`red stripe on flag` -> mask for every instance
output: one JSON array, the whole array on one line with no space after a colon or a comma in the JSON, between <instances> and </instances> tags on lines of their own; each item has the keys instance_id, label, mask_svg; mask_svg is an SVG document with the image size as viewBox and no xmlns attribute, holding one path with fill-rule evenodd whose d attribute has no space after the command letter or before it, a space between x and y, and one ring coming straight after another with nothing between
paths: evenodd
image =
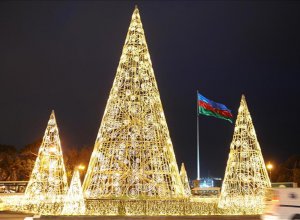
<instances>
[{"instance_id":1,"label":"red stripe on flag","mask_svg":"<svg viewBox=\"0 0 300 220\"><path fill-rule=\"evenodd\" d=\"M226 117L231 118L233 117L231 113L231 112L224 110L217 109L212 107L212 106L207 103L200 100L199 99L198 104L199 106L204 108L205 109L213 112L223 116Z\"/></svg>"}]
</instances>

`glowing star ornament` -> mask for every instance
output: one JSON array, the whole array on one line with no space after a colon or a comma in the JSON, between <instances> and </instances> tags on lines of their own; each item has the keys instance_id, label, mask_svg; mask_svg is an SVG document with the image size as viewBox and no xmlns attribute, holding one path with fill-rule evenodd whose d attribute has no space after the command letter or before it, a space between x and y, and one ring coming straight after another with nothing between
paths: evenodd
<instances>
[{"instance_id":1,"label":"glowing star ornament","mask_svg":"<svg viewBox=\"0 0 300 220\"><path fill-rule=\"evenodd\" d=\"M240 208L253 213L258 213L264 205L264 199L266 188L271 186L262 154L260 146L257 140L256 134L244 95L243 95L240 104L234 130L233 139L231 143L229 156L219 202L219 207L223 208L232 209Z\"/></svg>"},{"instance_id":2,"label":"glowing star ornament","mask_svg":"<svg viewBox=\"0 0 300 220\"><path fill-rule=\"evenodd\" d=\"M181 165L180 174L181 180L184 188L184 192L186 196L191 196L191 191L188 179L187 173L183 162Z\"/></svg>"},{"instance_id":3,"label":"glowing star ornament","mask_svg":"<svg viewBox=\"0 0 300 220\"><path fill-rule=\"evenodd\" d=\"M63 196L67 193L67 179L66 172L64 164L63 157L59 135L59 133L55 117L54 111L52 111L43 139L42 143L39 150L31 176L25 191L24 197L28 203L36 204L31 206L36 208L32 211L36 213L47 214L56 214L59 208L58 202L59 204L63 200Z\"/></svg>"},{"instance_id":4,"label":"glowing star ornament","mask_svg":"<svg viewBox=\"0 0 300 220\"><path fill-rule=\"evenodd\" d=\"M117 71L102 120L83 185L84 194L86 198L135 199L160 198L182 198L184 195L184 191L179 174L174 152L162 105L143 29L138 8L135 8L125 42Z\"/></svg>"},{"instance_id":5,"label":"glowing star ornament","mask_svg":"<svg viewBox=\"0 0 300 220\"><path fill-rule=\"evenodd\" d=\"M75 170L71 181L70 188L69 188L67 196L65 198L64 203L64 207L62 213L62 215L84 215L85 213L85 205L83 193L80 178L79 171L77 170Z\"/></svg>"}]
</instances>

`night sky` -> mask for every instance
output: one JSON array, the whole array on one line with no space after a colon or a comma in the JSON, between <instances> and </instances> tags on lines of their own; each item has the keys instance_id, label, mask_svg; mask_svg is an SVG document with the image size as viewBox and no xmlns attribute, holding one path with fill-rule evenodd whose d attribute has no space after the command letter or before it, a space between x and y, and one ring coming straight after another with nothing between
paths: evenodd
<instances>
[{"instance_id":1,"label":"night sky","mask_svg":"<svg viewBox=\"0 0 300 220\"><path fill-rule=\"evenodd\" d=\"M140 2L92 1L5 2L1 1L0 9L0 144L10 144L19 148L42 138L52 109L55 110L63 146L80 148L94 144L107 99L112 85L134 7L138 4L157 81L178 164L184 161L190 179L196 178L196 89L211 100L225 104L236 117L241 95L245 94L265 161L272 161L277 164L286 160L289 156L300 153L299 97L300 67L300 2L292 1L212 1L170 2L146 1ZM233 132L234 125L227 121L201 115L199 120L200 132L201 176L212 176L223 177Z\"/></svg>"}]
</instances>

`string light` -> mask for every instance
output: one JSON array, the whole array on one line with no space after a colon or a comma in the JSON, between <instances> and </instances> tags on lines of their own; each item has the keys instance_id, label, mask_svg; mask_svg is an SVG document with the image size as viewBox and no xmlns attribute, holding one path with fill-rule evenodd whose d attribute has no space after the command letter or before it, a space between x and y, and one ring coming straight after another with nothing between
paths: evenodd
<instances>
[{"instance_id":1,"label":"string light","mask_svg":"<svg viewBox=\"0 0 300 220\"><path fill-rule=\"evenodd\" d=\"M191 196L191 191L188 179L187 173L183 162L181 165L180 174L181 180L184 188L185 196Z\"/></svg>"},{"instance_id":2,"label":"string light","mask_svg":"<svg viewBox=\"0 0 300 220\"><path fill-rule=\"evenodd\" d=\"M107 103L83 185L83 193L81 186L78 171L75 171L67 196L67 181L59 136L54 113L52 112L32 174L24 196L1 197L8 209L46 215L149 215L223 215L258 214L262 212L265 188L270 187L270 183L245 98L243 95L235 128L220 198L202 198L191 196L187 175L183 163L179 174L175 156L161 102L159 93L152 66L138 9L134 11L113 85Z\"/></svg>"},{"instance_id":3,"label":"string light","mask_svg":"<svg viewBox=\"0 0 300 220\"><path fill-rule=\"evenodd\" d=\"M184 191L179 174L174 152L162 106L158 89L154 74L138 9L136 8L133 13L127 36L125 42L116 75L108 100L97 137L95 145L87 171L83 185L85 197L89 199L132 199L183 198Z\"/></svg>"},{"instance_id":4,"label":"string light","mask_svg":"<svg viewBox=\"0 0 300 220\"><path fill-rule=\"evenodd\" d=\"M82 189L80 179L79 170L75 170L73 175L68 193L64 200L64 205L62 213L62 215L84 215L85 213L85 203Z\"/></svg>"},{"instance_id":5,"label":"string light","mask_svg":"<svg viewBox=\"0 0 300 220\"><path fill-rule=\"evenodd\" d=\"M270 181L267 172L260 146L257 140L256 134L244 95L243 94L241 101L236 122L228 160L219 203L219 207L229 209L242 208L248 213L260 213L264 205L264 199L266 188L271 187Z\"/></svg>"},{"instance_id":6,"label":"string light","mask_svg":"<svg viewBox=\"0 0 300 220\"><path fill-rule=\"evenodd\" d=\"M31 212L42 214L56 214L60 213L64 198L64 196L67 192L68 187L67 182L67 178L63 158L59 134L54 111L52 111L43 139L42 143L40 147L30 179L26 188L22 204L22 208Z\"/></svg>"}]
</instances>

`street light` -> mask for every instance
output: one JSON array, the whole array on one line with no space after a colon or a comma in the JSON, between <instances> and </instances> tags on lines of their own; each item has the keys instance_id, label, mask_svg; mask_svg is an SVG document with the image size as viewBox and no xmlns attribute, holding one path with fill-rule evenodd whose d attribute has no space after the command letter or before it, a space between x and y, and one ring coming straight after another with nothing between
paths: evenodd
<instances>
[{"instance_id":1,"label":"street light","mask_svg":"<svg viewBox=\"0 0 300 220\"><path fill-rule=\"evenodd\" d=\"M270 178L270 182L271 180L271 172L273 168L273 166L270 162L267 164L267 169L269 170Z\"/></svg>"},{"instance_id":2,"label":"street light","mask_svg":"<svg viewBox=\"0 0 300 220\"><path fill-rule=\"evenodd\" d=\"M82 171L85 169L85 166L81 164L81 166L80 164L77 168Z\"/></svg>"}]
</instances>

